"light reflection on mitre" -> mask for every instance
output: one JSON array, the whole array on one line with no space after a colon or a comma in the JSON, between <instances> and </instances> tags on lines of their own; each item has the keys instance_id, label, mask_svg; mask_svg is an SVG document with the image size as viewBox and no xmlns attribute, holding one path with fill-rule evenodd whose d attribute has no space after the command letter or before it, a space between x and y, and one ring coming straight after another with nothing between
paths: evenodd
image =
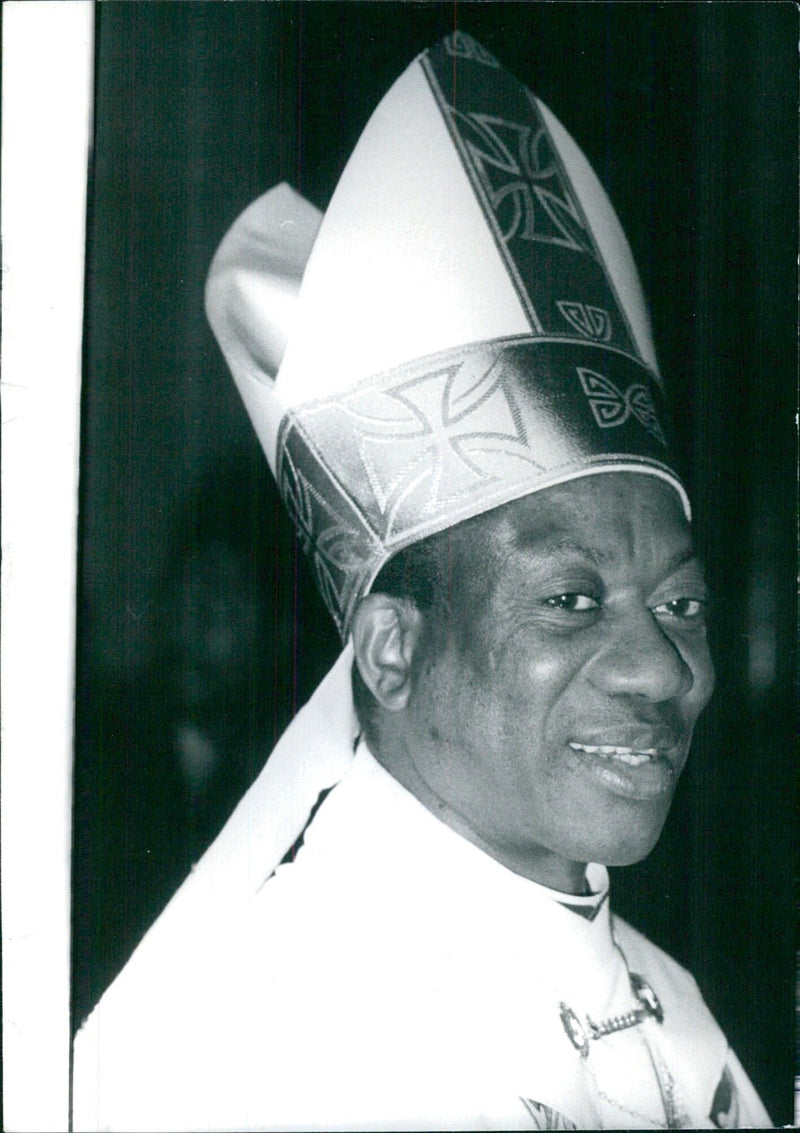
<instances>
[{"instance_id":1,"label":"light reflection on mitre","mask_svg":"<svg viewBox=\"0 0 800 1133\"><path fill-rule=\"evenodd\" d=\"M324 218L287 186L280 186L251 205L226 236L212 266L207 293L208 313L329 606L344 637L357 602L390 556L406 545L529 492L581 476L625 469L661 477L675 487L688 514L688 501L667 452L661 384L645 304L630 250L612 207L584 156L550 111L470 37L457 32L415 59L376 108L347 164Z\"/></svg>"}]
</instances>

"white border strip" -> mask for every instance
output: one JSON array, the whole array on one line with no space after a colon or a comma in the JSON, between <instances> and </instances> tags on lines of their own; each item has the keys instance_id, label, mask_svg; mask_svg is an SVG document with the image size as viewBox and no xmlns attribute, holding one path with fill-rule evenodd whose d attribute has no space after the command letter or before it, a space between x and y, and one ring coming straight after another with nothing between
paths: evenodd
<instances>
[{"instance_id":1,"label":"white border strip","mask_svg":"<svg viewBox=\"0 0 800 1133\"><path fill-rule=\"evenodd\" d=\"M69 1117L70 863L78 455L87 171L92 103L93 5L87 0L13 0L3 5L2 239L3 243L2 434L2 513L3 529L1 657L2 665L2 773L0 802L2 825L3 1028L3 1127L16 1132L67 1130Z\"/></svg>"}]
</instances>

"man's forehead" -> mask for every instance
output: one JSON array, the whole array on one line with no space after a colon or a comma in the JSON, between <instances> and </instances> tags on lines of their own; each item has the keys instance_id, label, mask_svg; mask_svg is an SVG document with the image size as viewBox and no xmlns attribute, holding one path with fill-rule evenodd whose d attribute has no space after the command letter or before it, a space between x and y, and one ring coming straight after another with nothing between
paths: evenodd
<instances>
[{"instance_id":1,"label":"man's forehead","mask_svg":"<svg viewBox=\"0 0 800 1133\"><path fill-rule=\"evenodd\" d=\"M626 473L611 473L578 478L522 497L486 515L480 527L486 549L514 550L543 555L573 555L588 559L600 565L615 560L623 551L631 555L660 553L678 565L694 557L690 528L677 493L667 484L655 477Z\"/></svg>"}]
</instances>

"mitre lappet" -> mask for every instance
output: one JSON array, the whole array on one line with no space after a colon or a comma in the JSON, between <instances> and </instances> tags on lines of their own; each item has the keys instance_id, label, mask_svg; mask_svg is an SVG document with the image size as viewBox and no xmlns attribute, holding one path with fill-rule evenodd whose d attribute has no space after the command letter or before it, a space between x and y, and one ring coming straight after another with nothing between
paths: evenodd
<instances>
[{"instance_id":1,"label":"mitre lappet","mask_svg":"<svg viewBox=\"0 0 800 1133\"><path fill-rule=\"evenodd\" d=\"M354 610L392 554L414 542L529 493L579 477L623 471L659 477L674 487L688 516L688 499L668 452L662 387L645 303L628 242L602 186L574 141L546 106L471 37L457 31L414 59L378 105L355 147L324 216L285 183L262 195L234 224L215 255L207 286L208 315L314 571L321 592L345 641ZM350 690L350 646L288 730L213 851L219 856L244 836L258 881L275 865L302 827L319 793L343 775L358 731Z\"/></svg>"}]
</instances>

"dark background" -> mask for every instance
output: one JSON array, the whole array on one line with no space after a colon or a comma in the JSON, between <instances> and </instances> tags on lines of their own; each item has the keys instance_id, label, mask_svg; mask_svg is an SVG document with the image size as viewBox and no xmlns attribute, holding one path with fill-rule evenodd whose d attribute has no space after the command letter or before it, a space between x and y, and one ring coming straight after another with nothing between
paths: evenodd
<instances>
[{"instance_id":1,"label":"dark background","mask_svg":"<svg viewBox=\"0 0 800 1133\"><path fill-rule=\"evenodd\" d=\"M98 5L95 150L90 199L83 432L74 879L73 1022L79 1023L258 770L276 737L334 658L338 642L308 579L240 402L203 316L203 280L215 247L238 212L268 187L285 179L323 208L357 136L380 97L415 54L457 25L477 38L545 101L582 146L616 206L642 275L694 502L697 538L714 592L711 632L719 679L661 843L645 864L613 874L616 909L691 969L778 1125L792 1120L795 824L794 727L795 394L797 367L797 11L786 4L308 3L105 3Z\"/></svg>"}]
</instances>

